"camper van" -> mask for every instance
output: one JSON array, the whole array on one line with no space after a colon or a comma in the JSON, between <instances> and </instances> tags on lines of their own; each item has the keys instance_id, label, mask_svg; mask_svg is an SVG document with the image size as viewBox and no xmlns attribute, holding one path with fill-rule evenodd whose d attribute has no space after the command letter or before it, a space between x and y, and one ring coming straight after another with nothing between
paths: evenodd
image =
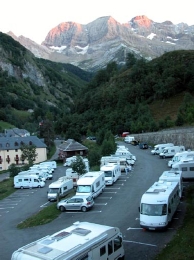
<instances>
[{"instance_id":1,"label":"camper van","mask_svg":"<svg viewBox=\"0 0 194 260\"><path fill-rule=\"evenodd\" d=\"M66 158L66 163L65 161L64 166L69 167L71 167L71 164L76 161L77 156L71 156L73 157ZM86 158L82 158L84 157L80 156L82 159L85 165L87 173L89 170L89 160Z\"/></svg>"},{"instance_id":2,"label":"camper van","mask_svg":"<svg viewBox=\"0 0 194 260\"><path fill-rule=\"evenodd\" d=\"M169 157L173 157L176 153L185 151L185 147L183 146L173 146L169 147L165 147L161 153L160 152L159 157L164 159Z\"/></svg>"},{"instance_id":3,"label":"camper van","mask_svg":"<svg viewBox=\"0 0 194 260\"><path fill-rule=\"evenodd\" d=\"M105 184L108 185L113 185L118 179L121 175L121 171L120 166L116 163L109 163L105 165L100 168L100 170L104 172L105 176Z\"/></svg>"},{"instance_id":4,"label":"camper van","mask_svg":"<svg viewBox=\"0 0 194 260\"><path fill-rule=\"evenodd\" d=\"M72 179L73 183L73 186L76 187L77 187L77 180L83 175L80 175L76 172L72 170L74 169L70 168L67 168L66 172L66 176L67 178Z\"/></svg>"},{"instance_id":5,"label":"camper van","mask_svg":"<svg viewBox=\"0 0 194 260\"><path fill-rule=\"evenodd\" d=\"M183 180L186 179L194 179L194 160L186 159L183 161L181 161L172 165L172 169L176 171L179 170L177 171L182 171L182 176Z\"/></svg>"},{"instance_id":6,"label":"camper van","mask_svg":"<svg viewBox=\"0 0 194 260\"><path fill-rule=\"evenodd\" d=\"M53 171L51 167L47 165L44 165L36 164L30 167L31 170L33 170L33 169L46 171L47 173L52 174Z\"/></svg>"},{"instance_id":7,"label":"camper van","mask_svg":"<svg viewBox=\"0 0 194 260\"><path fill-rule=\"evenodd\" d=\"M121 171L124 171L126 166L131 165L133 166L135 162L134 160L129 159L125 156L120 156L112 155L110 156L105 156L101 157L100 167L109 163L116 163L121 166L120 167Z\"/></svg>"},{"instance_id":8,"label":"camper van","mask_svg":"<svg viewBox=\"0 0 194 260\"><path fill-rule=\"evenodd\" d=\"M53 171L57 168L57 164L56 161L47 161L39 163L39 165L49 165L53 170Z\"/></svg>"},{"instance_id":9,"label":"camper van","mask_svg":"<svg viewBox=\"0 0 194 260\"><path fill-rule=\"evenodd\" d=\"M132 136L127 136L125 137L124 138L124 142L126 143L130 143L136 139Z\"/></svg>"},{"instance_id":10,"label":"camper van","mask_svg":"<svg viewBox=\"0 0 194 260\"><path fill-rule=\"evenodd\" d=\"M178 153L177 153L173 156L172 160L169 160L168 165L168 167L173 167L171 166L175 163L177 163L181 161L189 159L189 160L193 160L194 158L194 151L188 150L189 151L185 151Z\"/></svg>"},{"instance_id":11,"label":"camper van","mask_svg":"<svg viewBox=\"0 0 194 260\"><path fill-rule=\"evenodd\" d=\"M28 170L26 171L22 171L17 174L20 175L35 175L41 180L45 182L48 178L48 177L47 173L42 174L38 174L40 173L34 170Z\"/></svg>"},{"instance_id":12,"label":"camper van","mask_svg":"<svg viewBox=\"0 0 194 260\"><path fill-rule=\"evenodd\" d=\"M102 193L105 187L105 177L104 172L100 171L92 171L82 175L82 177L78 179L77 184L76 195L88 195L93 197L94 198L95 198L100 194Z\"/></svg>"},{"instance_id":13,"label":"camper van","mask_svg":"<svg viewBox=\"0 0 194 260\"><path fill-rule=\"evenodd\" d=\"M18 175L14 177L14 188L21 188L19 189L28 188L40 188L45 186L45 182L40 180L38 177L39 176L33 175Z\"/></svg>"},{"instance_id":14,"label":"camper van","mask_svg":"<svg viewBox=\"0 0 194 260\"><path fill-rule=\"evenodd\" d=\"M128 158L133 160L136 161L136 156L133 155L128 149L124 148L118 148L115 153L116 156L124 156L128 157Z\"/></svg>"},{"instance_id":15,"label":"camper van","mask_svg":"<svg viewBox=\"0 0 194 260\"><path fill-rule=\"evenodd\" d=\"M179 189L179 182L172 182L158 181L153 184L143 195L141 199L140 206L140 226L145 229L152 230L161 230L166 228L172 219L173 216L176 211L178 206L180 202Z\"/></svg>"},{"instance_id":16,"label":"camper van","mask_svg":"<svg viewBox=\"0 0 194 260\"><path fill-rule=\"evenodd\" d=\"M66 176L62 176L64 177L61 177L56 181L52 183L49 185L47 194L49 202L50 201L55 201L60 198L66 196L73 188L73 183L72 179L68 179Z\"/></svg>"},{"instance_id":17,"label":"camper van","mask_svg":"<svg viewBox=\"0 0 194 260\"><path fill-rule=\"evenodd\" d=\"M173 143L162 143L164 144L159 144L155 145L153 150L151 150L151 154L154 155L158 155L162 152L165 147L175 146L174 145Z\"/></svg>"},{"instance_id":18,"label":"camper van","mask_svg":"<svg viewBox=\"0 0 194 260\"><path fill-rule=\"evenodd\" d=\"M170 171L164 171L160 177L159 176L159 181L174 182L178 182L179 184L179 195L181 199L183 192L183 184L182 175L182 171L175 171L171 169Z\"/></svg>"},{"instance_id":19,"label":"camper van","mask_svg":"<svg viewBox=\"0 0 194 260\"><path fill-rule=\"evenodd\" d=\"M107 259L112 260L124 260L124 254L123 240L122 235L119 229L120 228L108 226L87 222L75 222L73 225L57 232L52 235L49 235L22 247L15 251L12 255L11 260L38 260L42 259L49 260L61 259L66 260L82 260L86 259L101 260Z\"/></svg>"}]
</instances>

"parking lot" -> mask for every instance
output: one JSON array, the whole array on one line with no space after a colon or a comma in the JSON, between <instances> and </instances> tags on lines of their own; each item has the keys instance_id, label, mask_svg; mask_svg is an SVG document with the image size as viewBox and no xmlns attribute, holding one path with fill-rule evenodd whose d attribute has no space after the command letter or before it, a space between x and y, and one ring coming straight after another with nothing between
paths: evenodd
<instances>
[{"instance_id":1,"label":"parking lot","mask_svg":"<svg viewBox=\"0 0 194 260\"><path fill-rule=\"evenodd\" d=\"M138 149L138 147L126 145L137 158L133 171L127 175L123 172L118 181L112 186L107 186L103 192L95 200L95 204L93 208L86 212L72 211L62 212L58 218L48 224L22 230L16 228L17 224L39 211L41 208L46 207L52 203L47 201L47 188L49 184L65 174L65 167L61 166L55 171L53 181L47 181L45 188L35 189L31 189L16 190L16 192L0 202L0 226L2 235L0 241L0 258L6 260L11 258L11 253L20 247L49 234L56 232L68 226L77 221L86 221L119 227L123 234L126 259L140 260L151 259L160 251L173 236L182 220L184 208L184 199L181 203L172 223L166 232L152 232L141 230L139 223L139 213L138 208L142 194L155 182L164 170L167 170L167 161L159 159L151 154L149 149L147 150Z\"/></svg>"}]
</instances>

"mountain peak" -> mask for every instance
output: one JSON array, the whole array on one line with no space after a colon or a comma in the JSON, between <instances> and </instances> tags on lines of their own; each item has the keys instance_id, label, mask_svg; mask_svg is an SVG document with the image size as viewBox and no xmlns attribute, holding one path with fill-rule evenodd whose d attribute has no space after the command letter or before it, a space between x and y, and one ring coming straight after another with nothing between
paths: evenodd
<instances>
[{"instance_id":1,"label":"mountain peak","mask_svg":"<svg viewBox=\"0 0 194 260\"><path fill-rule=\"evenodd\" d=\"M153 21L151 20L146 16L144 15L140 15L142 16L137 16L133 18L132 18L131 22L139 26L149 28L151 25Z\"/></svg>"}]
</instances>

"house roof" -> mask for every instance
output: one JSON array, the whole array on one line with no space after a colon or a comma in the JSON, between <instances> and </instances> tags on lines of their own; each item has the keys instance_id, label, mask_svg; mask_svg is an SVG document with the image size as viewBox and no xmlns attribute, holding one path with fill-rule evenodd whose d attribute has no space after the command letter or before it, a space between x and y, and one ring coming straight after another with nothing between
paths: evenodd
<instances>
[{"instance_id":1,"label":"house roof","mask_svg":"<svg viewBox=\"0 0 194 260\"><path fill-rule=\"evenodd\" d=\"M45 143L40 139L36 136L27 136L25 137L0 137L0 150L9 150L20 149L20 148L23 144L28 145L34 145L38 148L45 148L47 147Z\"/></svg>"},{"instance_id":2,"label":"house roof","mask_svg":"<svg viewBox=\"0 0 194 260\"><path fill-rule=\"evenodd\" d=\"M30 136L30 134L27 130L23 129L15 128L11 128L13 129L5 129L4 133L0 135L3 137L12 137L10 136L15 137L23 137Z\"/></svg>"},{"instance_id":3,"label":"house roof","mask_svg":"<svg viewBox=\"0 0 194 260\"><path fill-rule=\"evenodd\" d=\"M59 144L59 148L58 146L59 150L68 151L79 151L88 150L88 148L87 147L72 139L67 139L69 140L65 141L60 145Z\"/></svg>"}]
</instances>

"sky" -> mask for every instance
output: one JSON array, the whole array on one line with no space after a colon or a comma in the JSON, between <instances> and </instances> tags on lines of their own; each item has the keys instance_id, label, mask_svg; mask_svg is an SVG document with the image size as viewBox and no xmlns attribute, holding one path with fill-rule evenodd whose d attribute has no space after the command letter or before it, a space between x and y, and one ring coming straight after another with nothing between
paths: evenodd
<instances>
[{"instance_id":1,"label":"sky","mask_svg":"<svg viewBox=\"0 0 194 260\"><path fill-rule=\"evenodd\" d=\"M29 38L39 44L41 44L45 39L50 30L63 22L74 22L82 24L86 24L91 22L102 16L111 16L120 23L125 23L131 20L134 16L145 15L150 19L156 22L170 21L175 24L183 22L189 25L194 25L194 20L192 0L176 1L178 0L140 0L136 1L126 0L1 0L0 27L0 31L4 33L11 31L17 36L23 35L25 37Z\"/></svg>"}]
</instances>

